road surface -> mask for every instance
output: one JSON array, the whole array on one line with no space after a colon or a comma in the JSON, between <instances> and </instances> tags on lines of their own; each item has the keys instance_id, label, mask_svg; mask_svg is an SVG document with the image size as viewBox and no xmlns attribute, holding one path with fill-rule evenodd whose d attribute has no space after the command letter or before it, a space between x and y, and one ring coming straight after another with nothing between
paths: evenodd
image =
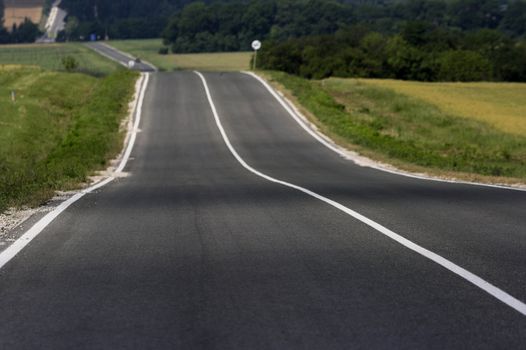
<instances>
[{"instance_id":1,"label":"road surface","mask_svg":"<svg viewBox=\"0 0 526 350\"><path fill-rule=\"evenodd\" d=\"M131 69L143 72L152 72L156 71L156 67L147 62L139 61L141 62L136 62L136 57L129 54L115 49L103 42L96 41L87 43L86 46L97 52L102 55L110 59L119 63L124 66L129 67L129 62L134 61L133 67Z\"/></svg>"},{"instance_id":2,"label":"road surface","mask_svg":"<svg viewBox=\"0 0 526 350\"><path fill-rule=\"evenodd\" d=\"M526 345L526 317L476 285L329 204L303 192L266 179L246 169L240 161L261 173L308 189L344 205L467 270L522 301L526 300L526 192L420 180L360 167L323 146L300 127L258 80L244 73L203 73L224 134L220 131L202 80L195 72L152 73L144 101L140 132L125 171L129 174L80 199L45 228L40 235L0 270L0 348L100 349L347 349L351 348L520 349ZM226 146L225 135L239 158Z\"/></svg>"}]
</instances>

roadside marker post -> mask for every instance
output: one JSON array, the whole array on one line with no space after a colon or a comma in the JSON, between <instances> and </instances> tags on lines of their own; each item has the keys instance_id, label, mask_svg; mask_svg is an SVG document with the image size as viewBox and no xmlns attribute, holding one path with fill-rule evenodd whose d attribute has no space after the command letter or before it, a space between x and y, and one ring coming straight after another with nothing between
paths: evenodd
<instances>
[{"instance_id":1,"label":"roadside marker post","mask_svg":"<svg viewBox=\"0 0 526 350\"><path fill-rule=\"evenodd\" d=\"M252 70L256 70L257 66L257 53L258 51L261 47L261 42L258 40L254 40L251 45L254 50L254 58Z\"/></svg>"},{"instance_id":2,"label":"roadside marker post","mask_svg":"<svg viewBox=\"0 0 526 350\"><path fill-rule=\"evenodd\" d=\"M17 91L13 90L11 92L11 99L14 104L16 101L16 92Z\"/></svg>"}]
</instances>

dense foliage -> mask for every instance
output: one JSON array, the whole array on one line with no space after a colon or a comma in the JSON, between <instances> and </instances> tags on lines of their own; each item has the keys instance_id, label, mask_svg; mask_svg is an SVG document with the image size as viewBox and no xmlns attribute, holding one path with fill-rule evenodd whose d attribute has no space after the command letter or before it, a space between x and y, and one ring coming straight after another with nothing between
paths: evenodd
<instances>
[{"instance_id":1,"label":"dense foliage","mask_svg":"<svg viewBox=\"0 0 526 350\"><path fill-rule=\"evenodd\" d=\"M348 77L388 78L428 81L526 81L526 45L515 40L497 30L488 29L466 32L442 29L423 22L408 22L398 35L385 35L359 27L340 31L335 35L321 36L292 39L282 42L267 42L262 49L258 60L260 68L279 70L309 78L319 79L331 76Z\"/></svg>"},{"instance_id":2,"label":"dense foliage","mask_svg":"<svg viewBox=\"0 0 526 350\"><path fill-rule=\"evenodd\" d=\"M63 34L65 39L72 40L87 39L92 33L101 38L107 37L114 38L147 38L158 37L167 24L170 16L178 11L192 0L164 0L160 1L144 0L116 0L112 1L102 0L63 0L60 6L69 13L66 30Z\"/></svg>"},{"instance_id":3,"label":"dense foliage","mask_svg":"<svg viewBox=\"0 0 526 350\"><path fill-rule=\"evenodd\" d=\"M333 0L310 0L306 1L282 0L256 0L251 2L219 2L208 5L202 2L195 2L187 6L173 18L163 34L165 43L170 44L173 52L235 51L249 49L251 41L255 39L267 39L284 40L291 37L318 34L328 34L333 33L352 19L352 7Z\"/></svg>"},{"instance_id":4,"label":"dense foliage","mask_svg":"<svg viewBox=\"0 0 526 350\"><path fill-rule=\"evenodd\" d=\"M8 34L4 27L4 23L3 19L4 13L4 6L3 1L0 1L0 43L4 43L8 41Z\"/></svg>"},{"instance_id":5,"label":"dense foliage","mask_svg":"<svg viewBox=\"0 0 526 350\"><path fill-rule=\"evenodd\" d=\"M279 41L305 36L331 34L357 24L365 25L370 30L384 34L398 34L408 21L419 21L428 26L450 30L467 31L482 29L497 29L513 37L523 36L526 31L526 2L518 0L448 0L352 1L322 0L253 0L249 1L234 1L210 3L196 2L189 4L172 18L163 35L165 42L171 46L174 52L228 51L249 49L250 42L254 39Z\"/></svg>"},{"instance_id":6,"label":"dense foliage","mask_svg":"<svg viewBox=\"0 0 526 350\"><path fill-rule=\"evenodd\" d=\"M522 0L297 0L207 0L196 2L192 0L164 0L160 1L142 0L63 0L61 6L70 13L66 35L71 40L86 39L91 33L103 38L106 34L111 38L136 38L157 37L164 31L164 39L178 51L214 51L247 49L250 41L254 38L280 40L309 35L331 34L342 28L360 23L369 26L372 30L387 34L397 33L403 23L409 20L421 20L437 26L469 30L485 28L501 30L514 37L526 34L526 2Z\"/></svg>"},{"instance_id":7,"label":"dense foliage","mask_svg":"<svg viewBox=\"0 0 526 350\"><path fill-rule=\"evenodd\" d=\"M4 27L4 3L0 0L0 44L15 43L30 43L35 41L41 34L39 30L37 25L26 19L25 21L18 26L14 25L9 32Z\"/></svg>"},{"instance_id":8,"label":"dense foliage","mask_svg":"<svg viewBox=\"0 0 526 350\"><path fill-rule=\"evenodd\" d=\"M0 44L19 43L32 43L42 34L39 29L37 25L27 19L18 26L14 25L9 32L1 26L0 29Z\"/></svg>"}]
</instances>

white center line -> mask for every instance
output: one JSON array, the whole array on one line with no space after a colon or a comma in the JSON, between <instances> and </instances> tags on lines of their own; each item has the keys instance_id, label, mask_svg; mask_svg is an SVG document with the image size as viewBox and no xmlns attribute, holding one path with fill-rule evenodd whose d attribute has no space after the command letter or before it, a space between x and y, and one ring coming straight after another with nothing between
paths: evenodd
<instances>
[{"instance_id":1,"label":"white center line","mask_svg":"<svg viewBox=\"0 0 526 350\"><path fill-rule=\"evenodd\" d=\"M229 138L224 129L214 103L205 77L200 72L194 71L201 79L217 126L227 147L231 153L243 167L254 174L271 182L295 189L324 202L336 208L349 215L395 241L405 247L438 264L476 286L517 311L526 317L526 304L499 288L486 281L480 277L439 255L413 242L355 211L335 201L323 196L303 187L271 177L253 168L244 161L232 145Z\"/></svg>"}]
</instances>

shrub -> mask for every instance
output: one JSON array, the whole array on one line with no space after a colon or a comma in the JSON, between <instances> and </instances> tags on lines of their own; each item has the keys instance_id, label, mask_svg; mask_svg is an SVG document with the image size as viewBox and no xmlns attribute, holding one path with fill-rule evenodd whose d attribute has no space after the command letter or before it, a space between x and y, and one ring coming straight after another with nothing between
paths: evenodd
<instances>
[{"instance_id":1,"label":"shrub","mask_svg":"<svg viewBox=\"0 0 526 350\"><path fill-rule=\"evenodd\" d=\"M74 57L70 56L64 56L61 61L64 68L67 72L71 72L77 69L79 65L77 60Z\"/></svg>"}]
</instances>

